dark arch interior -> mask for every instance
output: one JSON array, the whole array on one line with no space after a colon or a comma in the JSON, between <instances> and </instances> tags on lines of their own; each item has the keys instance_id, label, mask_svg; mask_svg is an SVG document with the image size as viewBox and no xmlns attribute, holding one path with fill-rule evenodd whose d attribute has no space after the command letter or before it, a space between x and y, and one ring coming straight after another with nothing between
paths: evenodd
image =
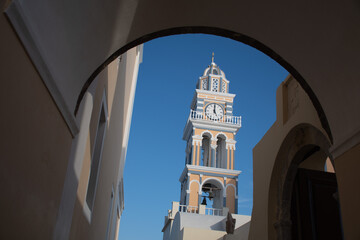
<instances>
[{"instance_id":1,"label":"dark arch interior","mask_svg":"<svg viewBox=\"0 0 360 240\"><path fill-rule=\"evenodd\" d=\"M279 55L271 49L259 41L243 34L224 29L212 27L193 26L191 27L181 27L166 29L149 34L139 38L129 43L116 51L110 56L93 72L84 85L78 97L76 107L74 113L76 115L83 97L85 93L97 75L108 65L119 56L134 47L141 44L156 38L173 35L180 34L200 33L205 34L210 34L228 38L244 43L262 52L277 62L283 67L297 80L304 90L307 93L315 108L322 125L326 132L332 144L334 142L328 121L320 103L315 94L300 73Z\"/></svg>"},{"instance_id":2,"label":"dark arch interior","mask_svg":"<svg viewBox=\"0 0 360 240\"><path fill-rule=\"evenodd\" d=\"M292 184L290 212L291 228L291 239L295 240L306 239L312 239L315 235L315 239L343 239L342 232L342 225L341 221L339 197L336 176L334 171L324 168L325 162L329 160L329 156L318 146L314 146L306 151L296 171L296 175Z\"/></svg>"}]
</instances>

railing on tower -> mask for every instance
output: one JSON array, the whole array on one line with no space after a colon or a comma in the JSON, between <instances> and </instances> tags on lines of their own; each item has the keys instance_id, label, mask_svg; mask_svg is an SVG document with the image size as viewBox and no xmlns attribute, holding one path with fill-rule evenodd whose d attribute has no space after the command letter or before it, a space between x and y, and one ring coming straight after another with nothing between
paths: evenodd
<instances>
[{"instance_id":1,"label":"railing on tower","mask_svg":"<svg viewBox=\"0 0 360 240\"><path fill-rule=\"evenodd\" d=\"M194 110L190 110L190 114L189 119L194 120L203 120L217 122L222 123L226 123L241 126L241 116L228 116L224 115L224 116L218 119L215 117L208 116L203 112L196 111Z\"/></svg>"},{"instance_id":2,"label":"railing on tower","mask_svg":"<svg viewBox=\"0 0 360 240\"><path fill-rule=\"evenodd\" d=\"M198 213L198 207L196 206L183 205L179 205L179 211L181 212L194 213Z\"/></svg>"},{"instance_id":3,"label":"railing on tower","mask_svg":"<svg viewBox=\"0 0 360 240\"><path fill-rule=\"evenodd\" d=\"M211 208L205 208L205 213L206 215L221 216L223 215L223 209Z\"/></svg>"},{"instance_id":4,"label":"railing on tower","mask_svg":"<svg viewBox=\"0 0 360 240\"><path fill-rule=\"evenodd\" d=\"M207 208L206 205L193 206L187 205L180 205L179 202L172 202L172 209L168 211L168 216L166 216L170 219L174 219L175 216L177 212L190 213L195 214L199 214L217 216L227 216L229 209L225 207L221 209L215 208Z\"/></svg>"}]
</instances>

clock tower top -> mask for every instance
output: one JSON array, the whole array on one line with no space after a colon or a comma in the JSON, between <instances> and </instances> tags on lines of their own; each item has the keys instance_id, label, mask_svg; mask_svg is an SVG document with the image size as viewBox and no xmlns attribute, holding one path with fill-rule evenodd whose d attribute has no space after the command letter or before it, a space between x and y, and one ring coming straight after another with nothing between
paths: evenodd
<instances>
[{"instance_id":1,"label":"clock tower top","mask_svg":"<svg viewBox=\"0 0 360 240\"><path fill-rule=\"evenodd\" d=\"M225 74L214 61L214 54L213 52L212 57L211 64L206 68L202 76L198 79L197 89L211 91L211 92L228 93L229 87L229 82L226 78Z\"/></svg>"}]
</instances>

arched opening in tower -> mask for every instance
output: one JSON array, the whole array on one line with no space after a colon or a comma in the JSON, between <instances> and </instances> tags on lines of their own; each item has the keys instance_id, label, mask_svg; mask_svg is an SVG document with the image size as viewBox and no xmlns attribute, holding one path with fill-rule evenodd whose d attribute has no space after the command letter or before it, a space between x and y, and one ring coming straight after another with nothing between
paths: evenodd
<instances>
[{"instance_id":1,"label":"arched opening in tower","mask_svg":"<svg viewBox=\"0 0 360 240\"><path fill-rule=\"evenodd\" d=\"M227 161L226 148L226 140L224 136L220 135L217 138L216 158L216 167L219 168L226 168Z\"/></svg>"},{"instance_id":2,"label":"arched opening in tower","mask_svg":"<svg viewBox=\"0 0 360 240\"><path fill-rule=\"evenodd\" d=\"M202 187L201 205L206 205L207 210L207 214L212 215L218 215L221 213L216 211L223 208L223 191L222 187L213 182L206 182Z\"/></svg>"},{"instance_id":3,"label":"arched opening in tower","mask_svg":"<svg viewBox=\"0 0 360 240\"><path fill-rule=\"evenodd\" d=\"M208 135L204 135L202 141L201 165L210 167L211 165L210 159L211 153L210 142L211 144L211 137Z\"/></svg>"}]
</instances>

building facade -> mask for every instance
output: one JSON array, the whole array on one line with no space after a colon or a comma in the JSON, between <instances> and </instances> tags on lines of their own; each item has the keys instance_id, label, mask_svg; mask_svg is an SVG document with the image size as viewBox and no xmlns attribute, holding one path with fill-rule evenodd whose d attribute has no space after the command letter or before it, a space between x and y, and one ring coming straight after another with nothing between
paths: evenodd
<instances>
[{"instance_id":1,"label":"building facade","mask_svg":"<svg viewBox=\"0 0 360 240\"><path fill-rule=\"evenodd\" d=\"M180 202L173 202L172 207L165 219L165 224L163 228L164 240L183 239L194 239L194 233L200 239L218 239L226 234L226 220L228 213L238 220L236 227L240 228L249 223L250 217L237 215L237 206L238 178L240 171L234 170L234 154L236 147L235 135L241 127L241 117L233 116L233 105L235 94L229 93L229 82L226 78L225 74L214 61L214 55L210 64L199 79L191 105L190 115L184 129L183 140L187 141L185 163L185 167L180 177L181 189ZM247 234L244 230L243 236Z\"/></svg>"}]
</instances>

